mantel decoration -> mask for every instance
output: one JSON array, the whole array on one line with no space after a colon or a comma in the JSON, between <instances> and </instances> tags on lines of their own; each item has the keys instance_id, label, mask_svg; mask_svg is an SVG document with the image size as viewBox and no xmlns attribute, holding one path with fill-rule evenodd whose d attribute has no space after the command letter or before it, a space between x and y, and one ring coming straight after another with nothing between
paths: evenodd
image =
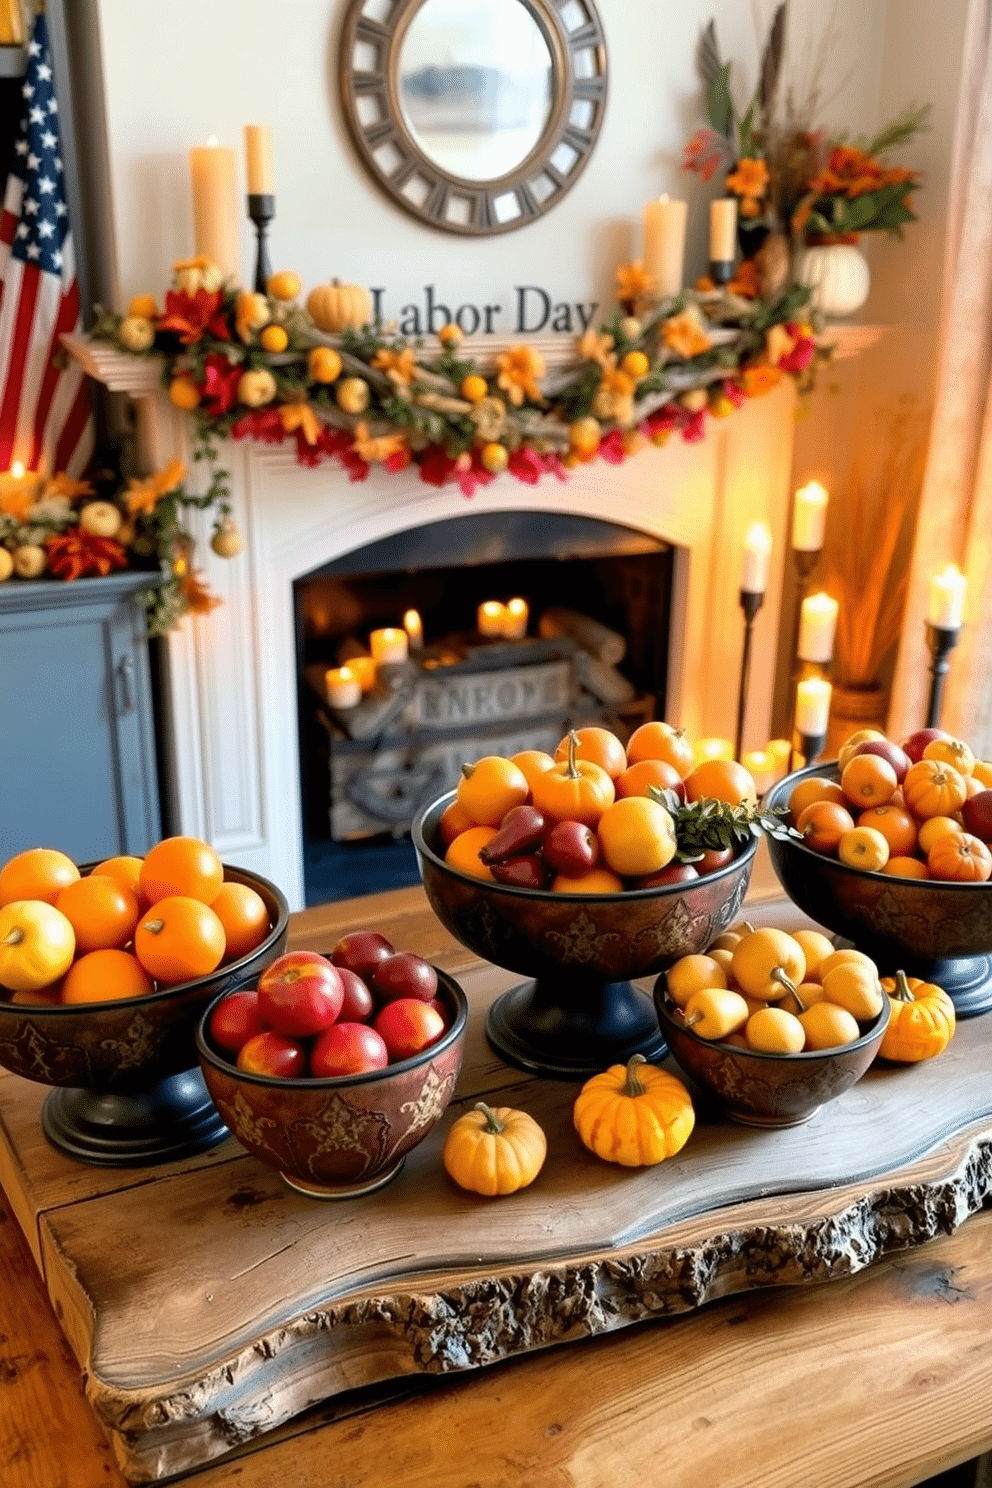
<instances>
[{"instance_id":1,"label":"mantel decoration","mask_svg":"<svg viewBox=\"0 0 992 1488\"><path fill-rule=\"evenodd\" d=\"M704 29L696 59L706 92L707 126L696 130L685 148L683 165L707 181L722 172L726 191L738 201L738 233L745 261L737 269L737 282L754 283L766 297L790 278L811 288L813 305L827 316L849 315L866 301L870 285L868 266L857 245L861 234L881 231L900 239L904 225L916 219L909 200L920 184L919 172L889 163L887 157L926 127L930 106L911 106L875 133L850 141L845 133L817 128L816 117L821 101L817 83L800 97L782 80L789 6L785 0L776 8L762 54L756 91L742 114L737 111L731 91L732 64L721 59L713 20ZM833 37L826 30L806 75L820 80Z\"/></svg>"}]
</instances>

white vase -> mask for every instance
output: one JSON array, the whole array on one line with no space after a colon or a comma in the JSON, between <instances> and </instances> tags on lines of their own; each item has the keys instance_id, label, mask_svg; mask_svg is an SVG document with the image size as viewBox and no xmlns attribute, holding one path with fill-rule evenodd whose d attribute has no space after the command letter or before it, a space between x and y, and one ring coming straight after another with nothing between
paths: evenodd
<instances>
[{"instance_id":1,"label":"white vase","mask_svg":"<svg viewBox=\"0 0 992 1488\"><path fill-rule=\"evenodd\" d=\"M841 317L849 315L860 309L867 299L870 287L870 271L865 257L854 243L833 243L806 247L800 255L796 276L799 282L813 289L812 305L827 317Z\"/></svg>"}]
</instances>

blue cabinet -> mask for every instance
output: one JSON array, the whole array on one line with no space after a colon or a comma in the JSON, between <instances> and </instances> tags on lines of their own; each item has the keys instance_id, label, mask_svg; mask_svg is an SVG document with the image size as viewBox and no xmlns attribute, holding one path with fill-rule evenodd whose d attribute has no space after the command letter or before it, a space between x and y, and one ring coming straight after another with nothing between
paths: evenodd
<instances>
[{"instance_id":1,"label":"blue cabinet","mask_svg":"<svg viewBox=\"0 0 992 1488\"><path fill-rule=\"evenodd\" d=\"M26 847L56 846L80 863L120 854L143 854L161 835L150 668L143 606L134 597L156 580L153 574L130 573L72 581L0 583L0 862Z\"/></svg>"}]
</instances>

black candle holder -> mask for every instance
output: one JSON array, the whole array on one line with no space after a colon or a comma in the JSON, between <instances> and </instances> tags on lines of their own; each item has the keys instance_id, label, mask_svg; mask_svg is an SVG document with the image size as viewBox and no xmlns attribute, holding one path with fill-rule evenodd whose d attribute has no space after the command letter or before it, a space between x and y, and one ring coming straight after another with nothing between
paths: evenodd
<instances>
[{"instance_id":1,"label":"black candle holder","mask_svg":"<svg viewBox=\"0 0 992 1488\"><path fill-rule=\"evenodd\" d=\"M742 658L739 683L739 689L735 743L735 759L740 761L742 752L744 718L749 687L749 679L754 620L763 604L764 593L751 591L741 588L739 595L739 601L744 617L744 632Z\"/></svg>"},{"instance_id":2,"label":"black candle holder","mask_svg":"<svg viewBox=\"0 0 992 1488\"><path fill-rule=\"evenodd\" d=\"M709 277L715 285L725 286L733 279L735 264L734 259L726 260L711 260L709 262Z\"/></svg>"},{"instance_id":3,"label":"black candle holder","mask_svg":"<svg viewBox=\"0 0 992 1488\"><path fill-rule=\"evenodd\" d=\"M929 728L938 728L941 710L944 682L949 669L949 655L957 644L961 627L951 628L937 626L926 622L927 640L931 658L930 673L930 683L925 726Z\"/></svg>"},{"instance_id":4,"label":"black candle holder","mask_svg":"<svg viewBox=\"0 0 992 1488\"><path fill-rule=\"evenodd\" d=\"M275 215L275 195L270 193L249 193L247 198L248 204L248 214L255 226L257 242L256 262L254 278L254 288L256 292L265 294L271 270L266 241L268 228Z\"/></svg>"},{"instance_id":5,"label":"black candle holder","mask_svg":"<svg viewBox=\"0 0 992 1488\"><path fill-rule=\"evenodd\" d=\"M805 734L796 730L793 736L793 761L792 768L797 769L814 764L822 757L827 737L826 733L814 735Z\"/></svg>"}]
</instances>

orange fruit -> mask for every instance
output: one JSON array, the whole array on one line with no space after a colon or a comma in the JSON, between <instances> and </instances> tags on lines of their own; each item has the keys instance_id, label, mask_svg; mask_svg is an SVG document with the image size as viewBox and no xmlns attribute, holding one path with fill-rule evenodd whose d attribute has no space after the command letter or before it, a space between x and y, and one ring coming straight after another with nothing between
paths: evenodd
<instances>
[{"instance_id":1,"label":"orange fruit","mask_svg":"<svg viewBox=\"0 0 992 1488\"><path fill-rule=\"evenodd\" d=\"M145 996L155 990L153 979L132 953L116 948L106 948L92 951L82 956L73 963L63 980L61 1002L69 1004L89 1003Z\"/></svg>"},{"instance_id":2,"label":"orange fruit","mask_svg":"<svg viewBox=\"0 0 992 1488\"><path fill-rule=\"evenodd\" d=\"M210 905L223 884L223 867L214 849L202 839L186 836L174 836L162 840L150 849L144 858L139 876L139 887L150 905L166 897L189 897Z\"/></svg>"},{"instance_id":3,"label":"orange fruit","mask_svg":"<svg viewBox=\"0 0 992 1488\"><path fill-rule=\"evenodd\" d=\"M141 907L146 907L147 902L140 888L140 874L142 863L142 857L129 855L120 855L105 860L95 866L90 872L90 876L101 876L114 878L125 885L137 898Z\"/></svg>"},{"instance_id":4,"label":"orange fruit","mask_svg":"<svg viewBox=\"0 0 992 1488\"><path fill-rule=\"evenodd\" d=\"M450 867L471 877L495 882L491 869L478 858L479 851L496 836L498 828L493 825L476 825L460 833L449 845L445 854L445 861Z\"/></svg>"},{"instance_id":5,"label":"orange fruit","mask_svg":"<svg viewBox=\"0 0 992 1488\"><path fill-rule=\"evenodd\" d=\"M459 835L474 825L472 819L457 800L453 800L445 809L439 820L438 825L439 834L443 843L447 846Z\"/></svg>"},{"instance_id":6,"label":"orange fruit","mask_svg":"<svg viewBox=\"0 0 992 1488\"><path fill-rule=\"evenodd\" d=\"M835 855L841 837L855 826L854 819L846 807L832 801L813 801L801 814L796 823L796 829L803 835L806 845L816 852Z\"/></svg>"},{"instance_id":7,"label":"orange fruit","mask_svg":"<svg viewBox=\"0 0 992 1488\"><path fill-rule=\"evenodd\" d=\"M837 851L840 861L853 868L869 871L881 871L890 857L888 841L876 828L856 826L841 837Z\"/></svg>"},{"instance_id":8,"label":"orange fruit","mask_svg":"<svg viewBox=\"0 0 992 1488\"><path fill-rule=\"evenodd\" d=\"M919 825L918 834L918 847L922 853L927 854L939 837L949 833L956 833L962 830L960 822L949 816L934 816L925 820Z\"/></svg>"},{"instance_id":9,"label":"orange fruit","mask_svg":"<svg viewBox=\"0 0 992 1488\"><path fill-rule=\"evenodd\" d=\"M129 317L138 317L153 320L158 312L156 298L150 294L139 294L131 299L129 303L127 313Z\"/></svg>"},{"instance_id":10,"label":"orange fruit","mask_svg":"<svg viewBox=\"0 0 992 1488\"><path fill-rule=\"evenodd\" d=\"M844 768L841 777L841 787L849 802L856 807L863 808L883 805L891 798L898 786L898 780L894 769L890 763L879 755L854 755Z\"/></svg>"},{"instance_id":11,"label":"orange fruit","mask_svg":"<svg viewBox=\"0 0 992 1488\"><path fill-rule=\"evenodd\" d=\"M66 886L58 895L56 906L72 924L75 934L77 955L101 949L122 948L131 940L141 912L138 898L124 883L110 876L85 876Z\"/></svg>"},{"instance_id":12,"label":"orange fruit","mask_svg":"<svg viewBox=\"0 0 992 1488\"><path fill-rule=\"evenodd\" d=\"M32 848L15 855L6 862L0 872L0 907L19 900L41 900L54 905L60 891L80 877L78 867L67 855L56 849Z\"/></svg>"},{"instance_id":13,"label":"orange fruit","mask_svg":"<svg viewBox=\"0 0 992 1488\"><path fill-rule=\"evenodd\" d=\"M897 855L890 858L883 866L881 871L886 874L895 877L919 879L929 879L930 875L926 863L915 857L904 855Z\"/></svg>"},{"instance_id":14,"label":"orange fruit","mask_svg":"<svg viewBox=\"0 0 992 1488\"><path fill-rule=\"evenodd\" d=\"M626 750L628 764L635 764L645 759L659 759L675 766L684 780L695 766L695 755L684 730L676 728L664 721L654 720L641 725L635 729L628 741Z\"/></svg>"},{"instance_id":15,"label":"orange fruit","mask_svg":"<svg viewBox=\"0 0 992 1488\"><path fill-rule=\"evenodd\" d=\"M530 793L530 786L522 770L509 759L491 754L464 766L456 791L456 800L477 825L498 826L502 819L513 806L524 803Z\"/></svg>"},{"instance_id":16,"label":"orange fruit","mask_svg":"<svg viewBox=\"0 0 992 1488\"><path fill-rule=\"evenodd\" d=\"M308 374L312 380L321 383L333 383L341 373L342 365L340 355L334 348L323 346L318 346L311 349L308 355Z\"/></svg>"},{"instance_id":17,"label":"orange fruit","mask_svg":"<svg viewBox=\"0 0 992 1488\"><path fill-rule=\"evenodd\" d=\"M734 805L757 802L757 792L754 780L745 767L736 761L711 759L696 765L685 778L686 800L691 803L704 798L714 799Z\"/></svg>"},{"instance_id":18,"label":"orange fruit","mask_svg":"<svg viewBox=\"0 0 992 1488\"><path fill-rule=\"evenodd\" d=\"M232 881L223 883L217 896L210 906L220 920L225 932L225 944L224 962L230 962L250 953L264 941L270 930L269 912L264 900L250 885Z\"/></svg>"},{"instance_id":19,"label":"orange fruit","mask_svg":"<svg viewBox=\"0 0 992 1488\"><path fill-rule=\"evenodd\" d=\"M985 788L992 788L992 762L980 760L976 760L974 764L972 774Z\"/></svg>"},{"instance_id":20,"label":"orange fruit","mask_svg":"<svg viewBox=\"0 0 992 1488\"><path fill-rule=\"evenodd\" d=\"M276 324L269 324L260 332L259 341L263 348L272 353L279 353L285 351L288 345L288 334L283 326Z\"/></svg>"},{"instance_id":21,"label":"orange fruit","mask_svg":"<svg viewBox=\"0 0 992 1488\"><path fill-rule=\"evenodd\" d=\"M545 751L533 749L521 751L511 756L511 761L521 770L532 789L536 777L554 768L555 761L553 756Z\"/></svg>"},{"instance_id":22,"label":"orange fruit","mask_svg":"<svg viewBox=\"0 0 992 1488\"><path fill-rule=\"evenodd\" d=\"M811 777L798 783L792 790L788 802L792 824L796 825L799 817L808 805L818 801L829 801L847 807L847 800L839 784L824 777Z\"/></svg>"},{"instance_id":23,"label":"orange fruit","mask_svg":"<svg viewBox=\"0 0 992 1488\"><path fill-rule=\"evenodd\" d=\"M675 856L677 844L672 817L663 805L649 797L631 796L615 802L604 810L597 826L601 854L607 868L624 877L644 877L663 869Z\"/></svg>"},{"instance_id":24,"label":"orange fruit","mask_svg":"<svg viewBox=\"0 0 992 1488\"><path fill-rule=\"evenodd\" d=\"M911 854L916 846L918 831L915 819L904 807L895 806L890 803L872 807L860 813L856 825L876 828L887 839L891 856L903 857Z\"/></svg>"},{"instance_id":25,"label":"orange fruit","mask_svg":"<svg viewBox=\"0 0 992 1488\"><path fill-rule=\"evenodd\" d=\"M603 895L610 895L622 892L624 887L622 879L608 868L598 867L579 877L556 876L550 886L550 891L554 893Z\"/></svg>"},{"instance_id":26,"label":"orange fruit","mask_svg":"<svg viewBox=\"0 0 992 1488\"><path fill-rule=\"evenodd\" d=\"M168 395L174 406L185 411L189 411L197 407L200 401L200 392L190 376L180 375L172 380L169 386Z\"/></svg>"},{"instance_id":27,"label":"orange fruit","mask_svg":"<svg viewBox=\"0 0 992 1488\"><path fill-rule=\"evenodd\" d=\"M682 778L675 766L665 761L656 759L646 759L629 766L615 779L616 797L620 799L631 796L648 796L651 787L674 790L681 795Z\"/></svg>"},{"instance_id":28,"label":"orange fruit","mask_svg":"<svg viewBox=\"0 0 992 1488\"><path fill-rule=\"evenodd\" d=\"M301 293L302 281L297 273L284 269L269 276L266 286L268 294L276 299L287 301L295 298Z\"/></svg>"},{"instance_id":29,"label":"orange fruit","mask_svg":"<svg viewBox=\"0 0 992 1488\"><path fill-rule=\"evenodd\" d=\"M157 981L173 984L193 980L210 974L221 962L225 949L225 935L222 923L211 907L198 899L188 896L173 895L158 900L140 919L134 934L134 952L143 967Z\"/></svg>"},{"instance_id":30,"label":"orange fruit","mask_svg":"<svg viewBox=\"0 0 992 1488\"><path fill-rule=\"evenodd\" d=\"M626 750L617 736L608 729L598 726L586 726L574 731L576 739L575 759L590 761L600 766L614 781L626 769L628 762ZM558 744L554 757L557 763L569 758L569 738L567 734Z\"/></svg>"}]
</instances>

